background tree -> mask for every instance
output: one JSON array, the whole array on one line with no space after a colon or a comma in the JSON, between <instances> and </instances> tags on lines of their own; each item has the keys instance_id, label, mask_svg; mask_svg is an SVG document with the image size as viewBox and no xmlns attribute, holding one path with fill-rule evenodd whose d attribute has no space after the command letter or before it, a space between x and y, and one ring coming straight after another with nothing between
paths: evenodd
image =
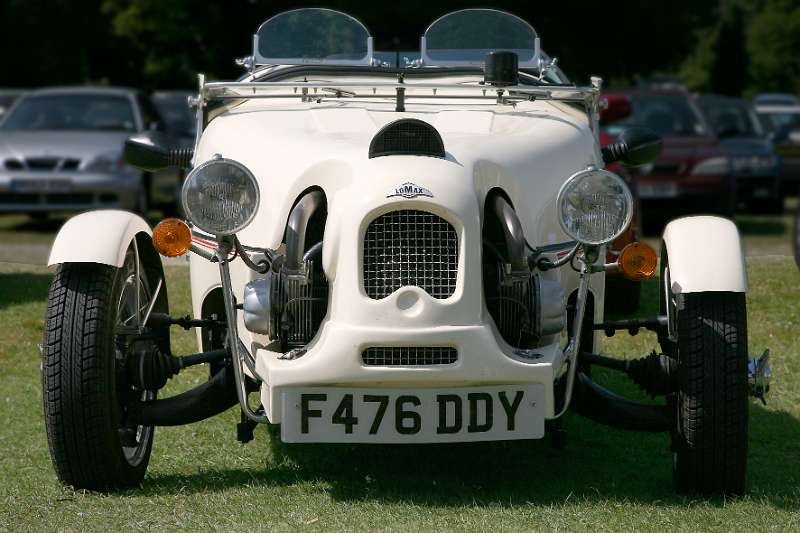
<instances>
[{"instance_id":1,"label":"background tree","mask_svg":"<svg viewBox=\"0 0 800 533\"><path fill-rule=\"evenodd\" d=\"M747 50L750 60L750 92L789 92L800 93L800 3L795 0L770 0L763 5L762 9L753 12L747 28Z\"/></svg>"},{"instance_id":2,"label":"background tree","mask_svg":"<svg viewBox=\"0 0 800 533\"><path fill-rule=\"evenodd\" d=\"M656 74L680 73L691 87L733 93L763 90L797 90L800 80L800 8L796 0L722 0L733 7L726 18L719 0L674 0L670 2L642 2L638 0L551 2L512 0L493 4L531 21L541 37L546 51L559 59L567 74L581 84L591 75L599 75L620 85ZM204 72L212 79L233 78L241 73L232 60L250 53L252 33L263 20L280 11L297 7L297 2L255 0L5 0L0 1L0 86L28 86L96 82L152 88L193 88L197 72ZM487 6L486 2L405 0L402 4L361 0L331 0L324 5L353 14L371 28L378 50L418 50L420 33L436 18L449 11L473 5Z\"/></svg>"}]
</instances>

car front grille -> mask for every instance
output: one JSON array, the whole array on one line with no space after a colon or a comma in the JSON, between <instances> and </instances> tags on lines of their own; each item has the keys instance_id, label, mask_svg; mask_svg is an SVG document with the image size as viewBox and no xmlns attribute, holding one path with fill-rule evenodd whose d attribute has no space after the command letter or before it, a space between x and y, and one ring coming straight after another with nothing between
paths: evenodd
<instances>
[{"instance_id":1,"label":"car front grille","mask_svg":"<svg viewBox=\"0 0 800 533\"><path fill-rule=\"evenodd\" d=\"M33 158L27 158L25 161L27 168L31 170L55 170L59 166L60 162L60 158L46 157L37 157Z\"/></svg>"},{"instance_id":2,"label":"car front grille","mask_svg":"<svg viewBox=\"0 0 800 533\"><path fill-rule=\"evenodd\" d=\"M418 210L398 210L379 216L369 224L364 238L363 267L364 284L367 295L373 299L382 299L404 286L418 286L436 299L444 299L453 295L456 285L458 266L458 240L456 232L451 224L435 214Z\"/></svg>"},{"instance_id":3,"label":"car front grille","mask_svg":"<svg viewBox=\"0 0 800 533\"><path fill-rule=\"evenodd\" d=\"M5 160L3 165L6 170L12 170L19 171L23 170L38 171L73 171L79 168L81 160L77 158L45 157L31 157L23 160L12 158Z\"/></svg>"},{"instance_id":4,"label":"car front grille","mask_svg":"<svg viewBox=\"0 0 800 533\"><path fill-rule=\"evenodd\" d=\"M363 363L367 366L433 366L454 364L458 359L458 351L453 347L384 346L382 347L369 347L362 352Z\"/></svg>"},{"instance_id":5,"label":"car front grille","mask_svg":"<svg viewBox=\"0 0 800 533\"><path fill-rule=\"evenodd\" d=\"M4 165L7 170L22 170L25 168L21 160L15 159L6 159Z\"/></svg>"}]
</instances>

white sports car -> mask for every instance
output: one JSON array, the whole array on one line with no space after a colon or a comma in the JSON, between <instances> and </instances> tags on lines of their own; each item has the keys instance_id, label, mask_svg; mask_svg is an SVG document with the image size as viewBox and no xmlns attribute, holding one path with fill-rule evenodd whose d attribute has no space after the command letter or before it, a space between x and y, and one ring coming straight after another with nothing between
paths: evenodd
<instances>
[{"instance_id":1,"label":"white sports car","mask_svg":"<svg viewBox=\"0 0 800 533\"><path fill-rule=\"evenodd\" d=\"M181 194L186 220L166 219L153 230L136 214L98 210L71 218L57 235L49 262L58 266L49 297L42 370L47 431L56 473L62 482L81 488L108 489L139 485L145 475L156 426L192 423L238 405L242 414L237 437L247 443L257 423L278 424L283 442L428 443L553 438L563 443L562 418L568 409L621 429L671 433L677 488L688 493L742 493L745 487L748 392L762 397L768 386L767 357L748 361L745 298L747 278L738 232L730 220L702 215L673 221L665 230L660 260L661 312L657 317L604 321L605 272L616 269L635 281L653 276L659 264L655 251L640 242L627 246L614 263L605 263L605 248L631 221L632 197L624 181L604 169L605 163L646 164L658 155L661 140L645 129L630 129L605 149L598 146L599 78L586 87L573 86L542 50L535 29L514 15L487 9L458 10L431 23L421 39L419 56L408 60L374 51L368 29L349 15L326 9L297 9L266 20L254 35L252 56L239 60L248 73L236 82L207 82L201 74L196 98L197 133L193 149L171 148L156 131L136 135L127 141L127 162L149 171L175 164L190 169ZM170 257L189 253L194 317L171 318L159 253ZM627 361L600 355L600 332L655 330L662 352ZM640 404L611 393L589 379L594 364L624 372L662 404ZM157 398L159 389L184 367L208 363L210 380L175 397ZM180 356L170 353L169 328L196 328L199 353Z\"/></svg>"}]
</instances>

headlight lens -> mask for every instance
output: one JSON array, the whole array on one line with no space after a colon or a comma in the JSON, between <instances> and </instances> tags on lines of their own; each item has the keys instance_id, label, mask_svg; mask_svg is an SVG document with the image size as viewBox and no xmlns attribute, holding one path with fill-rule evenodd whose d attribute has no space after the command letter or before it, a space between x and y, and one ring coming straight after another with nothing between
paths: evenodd
<instances>
[{"instance_id":1,"label":"headlight lens","mask_svg":"<svg viewBox=\"0 0 800 533\"><path fill-rule=\"evenodd\" d=\"M201 230L216 235L231 235L245 228L252 221L259 203L259 189L255 177L246 167L235 161L218 157L195 168L186 178L182 191L182 203L188 218Z\"/></svg>"},{"instance_id":2,"label":"headlight lens","mask_svg":"<svg viewBox=\"0 0 800 533\"><path fill-rule=\"evenodd\" d=\"M574 239L580 242L593 245L599 245L612 241L622 233L629 224L632 218L633 202L631 193L624 181L619 176L604 170L590 169L576 173L566 181L559 192L557 201L560 223L565 232Z\"/></svg>"},{"instance_id":3,"label":"headlight lens","mask_svg":"<svg viewBox=\"0 0 800 533\"><path fill-rule=\"evenodd\" d=\"M121 155L117 153L110 153L95 157L85 165L83 170L87 172L100 173L111 173L126 170L126 165Z\"/></svg>"}]
</instances>

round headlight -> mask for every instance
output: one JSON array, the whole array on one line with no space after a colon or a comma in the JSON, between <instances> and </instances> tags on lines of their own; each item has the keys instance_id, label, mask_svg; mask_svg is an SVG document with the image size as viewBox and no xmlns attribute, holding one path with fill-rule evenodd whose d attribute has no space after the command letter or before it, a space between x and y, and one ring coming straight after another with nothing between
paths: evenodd
<instances>
[{"instance_id":1,"label":"round headlight","mask_svg":"<svg viewBox=\"0 0 800 533\"><path fill-rule=\"evenodd\" d=\"M572 175L564 184L559 192L557 201L560 223L565 232L575 240L586 244L597 245L607 243L615 239L626 229L632 219L633 201L630 190L620 177L608 171L596 169L588 169Z\"/></svg>"},{"instance_id":2,"label":"round headlight","mask_svg":"<svg viewBox=\"0 0 800 533\"><path fill-rule=\"evenodd\" d=\"M231 235L245 228L254 218L259 202L259 189L255 177L246 167L235 161L218 157L199 166L190 172L185 181L182 191L182 204L189 219L201 230L216 235Z\"/></svg>"}]
</instances>

